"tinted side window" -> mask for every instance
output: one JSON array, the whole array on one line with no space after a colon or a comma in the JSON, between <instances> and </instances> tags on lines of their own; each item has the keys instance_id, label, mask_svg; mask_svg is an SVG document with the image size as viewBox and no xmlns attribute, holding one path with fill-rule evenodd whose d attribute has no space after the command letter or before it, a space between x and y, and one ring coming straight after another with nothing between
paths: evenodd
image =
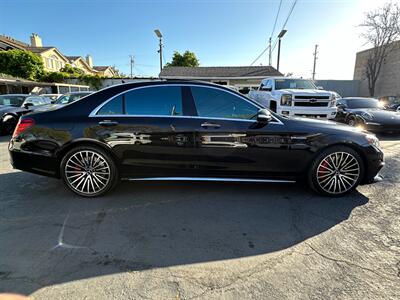
<instances>
[{"instance_id":1,"label":"tinted side window","mask_svg":"<svg viewBox=\"0 0 400 300\"><path fill-rule=\"evenodd\" d=\"M140 88L126 93L125 96L126 114L131 115L154 115L177 116L182 115L182 101L181 88L177 86L163 86L161 87L156 87Z\"/></svg>"},{"instance_id":2,"label":"tinted side window","mask_svg":"<svg viewBox=\"0 0 400 300\"><path fill-rule=\"evenodd\" d=\"M97 114L100 115L118 115L123 114L122 101L122 96L120 95L107 103L99 110Z\"/></svg>"},{"instance_id":3,"label":"tinted side window","mask_svg":"<svg viewBox=\"0 0 400 300\"><path fill-rule=\"evenodd\" d=\"M198 116L207 117L225 118L244 119L249 119L257 113L259 109L255 106L244 100L232 94L218 89L201 87L191 87L192 93L197 110Z\"/></svg>"}]
</instances>

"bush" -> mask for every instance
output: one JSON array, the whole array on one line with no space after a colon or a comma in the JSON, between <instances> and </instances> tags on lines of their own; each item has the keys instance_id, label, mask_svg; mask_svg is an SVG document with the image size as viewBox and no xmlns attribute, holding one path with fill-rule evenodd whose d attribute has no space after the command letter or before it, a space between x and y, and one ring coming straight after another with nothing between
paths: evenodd
<instances>
[{"instance_id":1,"label":"bush","mask_svg":"<svg viewBox=\"0 0 400 300\"><path fill-rule=\"evenodd\" d=\"M93 75L83 74L85 75L81 75L78 79L80 79L78 80L96 89L97 90L101 88L102 84L102 77L98 75Z\"/></svg>"},{"instance_id":2,"label":"bush","mask_svg":"<svg viewBox=\"0 0 400 300\"><path fill-rule=\"evenodd\" d=\"M64 72L45 72L45 73L40 79L41 81L51 83L55 82L56 83L62 83L66 80L65 79L69 78L69 74Z\"/></svg>"},{"instance_id":3,"label":"bush","mask_svg":"<svg viewBox=\"0 0 400 300\"><path fill-rule=\"evenodd\" d=\"M37 55L29 51L17 50L9 50L7 51L0 51L0 73L5 73L17 77L19 77L31 80L39 80L44 73L44 68L42 59Z\"/></svg>"},{"instance_id":4,"label":"bush","mask_svg":"<svg viewBox=\"0 0 400 300\"><path fill-rule=\"evenodd\" d=\"M60 72L64 72L69 74L72 77L78 77L82 75L84 75L84 71L78 68L74 67L69 64L66 64L60 71Z\"/></svg>"}]
</instances>

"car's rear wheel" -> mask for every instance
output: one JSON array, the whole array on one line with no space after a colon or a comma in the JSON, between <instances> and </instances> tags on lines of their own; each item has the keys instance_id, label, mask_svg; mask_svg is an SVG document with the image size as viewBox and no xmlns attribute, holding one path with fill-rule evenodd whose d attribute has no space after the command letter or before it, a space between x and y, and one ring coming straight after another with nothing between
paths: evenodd
<instances>
[{"instance_id":1,"label":"car's rear wheel","mask_svg":"<svg viewBox=\"0 0 400 300\"><path fill-rule=\"evenodd\" d=\"M10 115L6 115L8 116L3 117L1 124L1 133L5 135L7 135L12 134L18 122L18 118L14 116Z\"/></svg>"},{"instance_id":2,"label":"car's rear wheel","mask_svg":"<svg viewBox=\"0 0 400 300\"><path fill-rule=\"evenodd\" d=\"M358 185L362 179L364 172L364 166L363 161L359 154L351 148L344 146L336 146L327 149L318 155L315 159L309 171L308 178L311 188L320 194L327 196L338 197L346 194L354 190Z\"/></svg>"},{"instance_id":3,"label":"car's rear wheel","mask_svg":"<svg viewBox=\"0 0 400 300\"><path fill-rule=\"evenodd\" d=\"M75 193L81 196L90 197L94 197L102 195L114 188L118 181L118 172L114 161L110 155L100 148L91 146L79 146L69 151L62 160L60 172L63 180L67 187Z\"/></svg>"}]
</instances>

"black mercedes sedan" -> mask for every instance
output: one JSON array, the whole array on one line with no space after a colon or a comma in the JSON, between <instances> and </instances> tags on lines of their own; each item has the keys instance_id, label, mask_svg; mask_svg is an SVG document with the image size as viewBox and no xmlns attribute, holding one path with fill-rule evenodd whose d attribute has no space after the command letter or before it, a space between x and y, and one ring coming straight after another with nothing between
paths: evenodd
<instances>
[{"instance_id":1,"label":"black mercedes sedan","mask_svg":"<svg viewBox=\"0 0 400 300\"><path fill-rule=\"evenodd\" d=\"M361 183L371 182L384 164L383 155L377 138L373 135L348 126L325 121L283 117L264 109L241 94L225 87L208 83L187 81L152 81L123 84L107 88L57 109L29 114L21 118L9 144L12 164L15 168L39 174L61 178L69 189L79 195L90 197L102 195L114 188L119 180L215 180L289 183L304 179L318 193L330 196L341 196L353 190Z\"/></svg>"},{"instance_id":2,"label":"black mercedes sedan","mask_svg":"<svg viewBox=\"0 0 400 300\"><path fill-rule=\"evenodd\" d=\"M369 131L376 132L400 132L400 114L399 112L387 110L383 108L378 99L356 97L352 98L342 98L337 101L338 111L336 117L336 121L345 123L351 126L358 126Z\"/></svg>"}]
</instances>

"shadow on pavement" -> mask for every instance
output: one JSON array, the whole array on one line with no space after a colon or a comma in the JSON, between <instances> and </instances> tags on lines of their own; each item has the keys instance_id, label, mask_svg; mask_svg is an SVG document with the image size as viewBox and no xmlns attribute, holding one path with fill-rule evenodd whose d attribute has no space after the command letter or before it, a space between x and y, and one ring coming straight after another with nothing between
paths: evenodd
<instances>
[{"instance_id":1,"label":"shadow on pavement","mask_svg":"<svg viewBox=\"0 0 400 300\"><path fill-rule=\"evenodd\" d=\"M366 197L357 192L344 198L333 199L314 196L299 185L274 185L239 183L169 182L123 183L113 192L102 198L88 199L78 197L65 190L61 181L20 172L0 174L0 291L10 291L28 294L44 286L121 272L144 270L159 267L164 267L248 257L278 251L292 246L321 233L348 219L353 209L368 202Z\"/></svg>"}]
</instances>

